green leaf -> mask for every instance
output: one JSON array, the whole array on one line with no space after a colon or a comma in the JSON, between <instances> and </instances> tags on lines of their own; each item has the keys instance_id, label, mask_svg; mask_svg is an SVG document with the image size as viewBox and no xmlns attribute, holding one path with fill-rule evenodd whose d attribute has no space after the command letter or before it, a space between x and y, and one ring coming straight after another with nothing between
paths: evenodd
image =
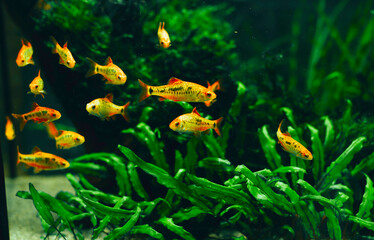
<instances>
[{"instance_id":1,"label":"green leaf","mask_svg":"<svg viewBox=\"0 0 374 240\"><path fill-rule=\"evenodd\" d=\"M298 184L311 193L315 195L320 195L320 193L311 185L307 182L301 179L299 179L298 181L297 179L297 184Z\"/></svg>"},{"instance_id":2,"label":"green leaf","mask_svg":"<svg viewBox=\"0 0 374 240\"><path fill-rule=\"evenodd\" d=\"M279 154L277 153L276 148L276 141L272 138L270 136L267 129L267 126L264 126L260 129L258 129L258 133L261 145L262 148L265 154L265 156L270 167L273 170L282 166L281 162L281 158Z\"/></svg>"},{"instance_id":3,"label":"green leaf","mask_svg":"<svg viewBox=\"0 0 374 240\"><path fill-rule=\"evenodd\" d=\"M172 218L163 217L156 222L159 223L160 223L171 231L173 232L182 238L188 240L195 240L195 239L190 232L186 231L183 227L179 226L174 223Z\"/></svg>"},{"instance_id":4,"label":"green leaf","mask_svg":"<svg viewBox=\"0 0 374 240\"><path fill-rule=\"evenodd\" d=\"M147 224L144 225L138 225L133 227L131 231L131 235L136 234L145 234L149 236L153 239L165 240L162 234L158 232L150 226Z\"/></svg>"},{"instance_id":5,"label":"green leaf","mask_svg":"<svg viewBox=\"0 0 374 240\"><path fill-rule=\"evenodd\" d=\"M332 122L328 116L324 116L323 115L322 120L324 120L324 125L326 126L326 130L324 144L323 144L325 151L329 151L331 149L333 141L335 137L335 132L334 127ZM321 167L321 169L324 169L324 167Z\"/></svg>"},{"instance_id":6,"label":"green leaf","mask_svg":"<svg viewBox=\"0 0 374 240\"><path fill-rule=\"evenodd\" d=\"M314 178L317 182L321 173L323 172L325 163L324 156L324 151L321 140L320 141L319 135L319 131L311 125L307 124L308 129L309 128L311 135L312 146L313 162L313 174Z\"/></svg>"},{"instance_id":7,"label":"green leaf","mask_svg":"<svg viewBox=\"0 0 374 240\"><path fill-rule=\"evenodd\" d=\"M355 139L349 147L333 162L330 165L326 170L325 174L322 177L318 183L319 188L323 190L324 189L326 188L338 178L341 174L342 170L346 168L353 158L355 154L361 150L363 146L363 143L366 139L366 137L360 137L356 139Z\"/></svg>"},{"instance_id":8,"label":"green leaf","mask_svg":"<svg viewBox=\"0 0 374 240\"><path fill-rule=\"evenodd\" d=\"M105 202L109 204L116 204L119 200L124 201L127 207L131 209L136 207L137 206L137 202L133 201L131 198L126 196L120 197L110 194L105 193L100 191L88 190L80 190L81 193L86 196L86 195L90 195L99 200Z\"/></svg>"},{"instance_id":9,"label":"green leaf","mask_svg":"<svg viewBox=\"0 0 374 240\"><path fill-rule=\"evenodd\" d=\"M368 228L369 229L373 231L374 231L374 222L369 221L365 220L362 219L354 216L349 216L348 219L350 221L357 223L362 227Z\"/></svg>"},{"instance_id":10,"label":"green leaf","mask_svg":"<svg viewBox=\"0 0 374 240\"><path fill-rule=\"evenodd\" d=\"M136 211L124 226L115 228L115 229L111 231L109 235L104 238L106 240L118 239L131 230L137 222L140 216L141 211L141 207L137 207Z\"/></svg>"},{"instance_id":11,"label":"green leaf","mask_svg":"<svg viewBox=\"0 0 374 240\"><path fill-rule=\"evenodd\" d=\"M353 176L358 174L359 173L363 171L367 172L367 173L374 169L374 152L373 152L368 156L364 158L364 159L360 161L360 163L355 166L355 167L351 172L351 173Z\"/></svg>"},{"instance_id":12,"label":"green leaf","mask_svg":"<svg viewBox=\"0 0 374 240\"><path fill-rule=\"evenodd\" d=\"M234 167L232 166L230 161L228 160L216 157L208 157L203 159L198 162L198 166L201 167L215 170L220 171L230 171L230 172L234 170Z\"/></svg>"},{"instance_id":13,"label":"green leaf","mask_svg":"<svg viewBox=\"0 0 374 240\"><path fill-rule=\"evenodd\" d=\"M196 151L198 140L196 137L191 137L189 141L187 143L187 153L185 158L184 159L184 167L188 172L193 173L195 172L196 164L197 164L198 156Z\"/></svg>"},{"instance_id":14,"label":"green leaf","mask_svg":"<svg viewBox=\"0 0 374 240\"><path fill-rule=\"evenodd\" d=\"M186 185L182 183L175 179L171 176L163 169L155 165L146 162L141 159L134 153L130 149L120 145L118 145L119 150L132 162L133 162L143 170L149 174L155 176L160 184L172 190L177 194L184 198L188 199L192 203L200 207L205 210L209 211L210 207L210 203L199 195L194 191Z\"/></svg>"},{"instance_id":15,"label":"green leaf","mask_svg":"<svg viewBox=\"0 0 374 240\"><path fill-rule=\"evenodd\" d=\"M99 176L103 173L101 172L106 172L107 170L104 166L96 164L97 163L83 163L71 161L70 164L69 169L73 170L80 173L87 174L95 176Z\"/></svg>"},{"instance_id":16,"label":"green leaf","mask_svg":"<svg viewBox=\"0 0 374 240\"><path fill-rule=\"evenodd\" d=\"M358 214L357 212L356 217L366 220L370 220L370 213L373 207L374 197L374 192L373 183L371 179L365 174L366 178L366 181L365 192L363 196L361 204L360 203Z\"/></svg>"},{"instance_id":17,"label":"green leaf","mask_svg":"<svg viewBox=\"0 0 374 240\"><path fill-rule=\"evenodd\" d=\"M54 226L54 220L52 215L48 206L44 201L35 188L32 183L29 183L29 188L34 205L39 214L40 217L48 224L52 226Z\"/></svg>"},{"instance_id":18,"label":"green leaf","mask_svg":"<svg viewBox=\"0 0 374 240\"><path fill-rule=\"evenodd\" d=\"M333 208L329 206L325 206L324 209L327 219L327 226L330 238L335 240L339 240L342 239L342 235L340 226L339 222L338 217L335 212Z\"/></svg>"},{"instance_id":19,"label":"green leaf","mask_svg":"<svg viewBox=\"0 0 374 240\"><path fill-rule=\"evenodd\" d=\"M293 166L286 166L278 168L272 172L275 173L301 173L299 172L303 173L306 173L306 170L305 169Z\"/></svg>"},{"instance_id":20,"label":"green leaf","mask_svg":"<svg viewBox=\"0 0 374 240\"><path fill-rule=\"evenodd\" d=\"M218 141L213 134L205 134L200 138L202 138L205 145L209 151L212 155L214 157L224 158L225 157L225 153L223 150L221 145Z\"/></svg>"},{"instance_id":21,"label":"green leaf","mask_svg":"<svg viewBox=\"0 0 374 240\"><path fill-rule=\"evenodd\" d=\"M184 209L180 209L179 211L175 213L171 216L174 220L175 223L179 223L196 217L202 214L206 214L208 212L203 211L203 210L196 206L192 206L192 207Z\"/></svg>"},{"instance_id":22,"label":"green leaf","mask_svg":"<svg viewBox=\"0 0 374 240\"><path fill-rule=\"evenodd\" d=\"M146 200L149 198L149 197L142 184L141 183L137 172L134 163L130 162L127 166L129 171L130 179L134 189L140 197Z\"/></svg>"}]
</instances>

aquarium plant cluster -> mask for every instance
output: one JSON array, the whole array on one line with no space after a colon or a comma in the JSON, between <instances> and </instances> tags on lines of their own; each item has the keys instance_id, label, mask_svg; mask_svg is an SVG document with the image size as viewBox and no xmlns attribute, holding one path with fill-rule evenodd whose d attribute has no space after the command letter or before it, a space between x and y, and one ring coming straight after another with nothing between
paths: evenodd
<instances>
[{"instance_id":1,"label":"aquarium plant cluster","mask_svg":"<svg viewBox=\"0 0 374 240\"><path fill-rule=\"evenodd\" d=\"M28 191L19 191L16 196L32 200L47 236L57 234L65 238L65 231L70 231L76 239L83 239L83 232L89 231L92 239L306 239L373 239L374 224L373 219L374 188L371 175L374 168L374 118L372 114L373 98L373 47L371 43L374 27L373 3L369 1L362 5L353 5L348 1L341 1L332 7L326 0L313 4L315 17L312 22L305 23L304 15L309 6L306 2L297 4L287 37L273 40L260 55L248 57L241 50L253 50L262 43L253 40L254 46L243 45L246 37L234 37L242 31L257 31L250 28L244 16L236 14L249 4L259 8L259 3L210 3L171 1L72 1L44 1L49 7L33 8L31 17L33 24L30 41L35 45L35 54L53 89L61 89L56 94L78 131L84 135L87 154L69 159L70 167L66 177L74 189L74 193L61 191L55 197L38 190L30 182ZM216 92L218 100L208 107L201 103L176 102L168 100L160 102L153 97L138 103L140 88L137 78L156 85L163 85L171 76L179 76L183 79L193 79L201 85L219 80L223 88ZM176 115L190 112L196 107L204 118L211 119L224 118L219 137L214 133L193 136L174 132L167 126ZM129 109L130 123L121 118L108 122L88 116L84 109L88 99L111 91L120 104L132 101ZM84 78L88 67L86 58L103 59L110 55L127 75L126 85L118 87L99 82L99 77ZM73 70L48 63L51 47L50 34L59 39L69 38L69 48L76 58L76 65ZM302 159L283 150L277 142L276 131L283 118L282 129L314 155L312 160ZM165 22L172 44L167 48L158 47L157 30L160 22ZM302 37L304 26L313 26L312 40ZM348 18L350 22L342 31L340 22ZM310 48L310 53L303 53L305 45ZM80 93L64 97L73 90ZM347 9L355 9L350 15Z\"/></svg>"}]
</instances>

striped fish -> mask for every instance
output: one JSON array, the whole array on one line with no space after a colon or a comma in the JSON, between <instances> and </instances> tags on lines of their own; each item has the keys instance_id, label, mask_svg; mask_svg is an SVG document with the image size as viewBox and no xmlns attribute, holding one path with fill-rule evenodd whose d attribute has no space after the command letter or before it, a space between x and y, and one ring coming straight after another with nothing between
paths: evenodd
<instances>
[{"instance_id":1,"label":"striped fish","mask_svg":"<svg viewBox=\"0 0 374 240\"><path fill-rule=\"evenodd\" d=\"M30 167L34 167L34 173L38 173L43 170L51 170L64 169L69 167L70 166L69 162L62 158L53 154L42 152L38 147L34 147L31 154L22 154L19 152L19 148L17 145L17 163L18 165L21 161L25 164Z\"/></svg>"},{"instance_id":2,"label":"striped fish","mask_svg":"<svg viewBox=\"0 0 374 240\"><path fill-rule=\"evenodd\" d=\"M184 114L174 119L169 125L171 129L180 133L192 133L197 136L199 136L202 132L209 133L210 129L214 129L216 133L220 136L221 134L219 130L219 127L223 119L222 117L216 120L209 120L204 118L197 112L196 107L195 107L192 112L193 113Z\"/></svg>"},{"instance_id":3,"label":"striped fish","mask_svg":"<svg viewBox=\"0 0 374 240\"><path fill-rule=\"evenodd\" d=\"M86 141L85 140L84 136L72 131L58 130L57 129L54 123L55 122L50 122L47 126L47 131L50 138L54 138L56 142L56 148L59 149L69 149L80 145L84 143Z\"/></svg>"},{"instance_id":4,"label":"striped fish","mask_svg":"<svg viewBox=\"0 0 374 240\"><path fill-rule=\"evenodd\" d=\"M86 105L86 109L89 114L92 115L96 116L104 120L104 119L108 120L112 117L113 119L115 115L120 114L124 117L126 121L129 121L129 117L126 110L130 104L130 102L122 106L117 105L113 103L113 95L114 94L110 93L103 98L98 98L92 101Z\"/></svg>"},{"instance_id":5,"label":"striped fish","mask_svg":"<svg viewBox=\"0 0 374 240\"><path fill-rule=\"evenodd\" d=\"M29 112L24 114L12 114L13 117L20 120L20 130L22 131L26 123L30 120L31 120L38 123L48 123L56 120L60 118L61 116L60 112L56 110L50 108L44 107L39 106L35 101L32 105L32 111Z\"/></svg>"},{"instance_id":6,"label":"striped fish","mask_svg":"<svg viewBox=\"0 0 374 240\"><path fill-rule=\"evenodd\" d=\"M159 86L150 86L146 84L139 79L139 83L142 89L139 99L140 102L152 95L159 96L160 101L167 99L175 101L198 102L211 102L216 99L216 95L214 92L203 86L195 83L185 81L172 77L169 81L167 85Z\"/></svg>"}]
</instances>

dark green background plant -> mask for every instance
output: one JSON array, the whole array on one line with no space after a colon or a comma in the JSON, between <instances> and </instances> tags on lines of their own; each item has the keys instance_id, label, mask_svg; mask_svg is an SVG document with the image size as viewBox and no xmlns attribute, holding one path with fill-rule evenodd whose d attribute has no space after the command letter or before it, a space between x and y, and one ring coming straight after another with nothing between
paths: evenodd
<instances>
[{"instance_id":1,"label":"dark green background plant","mask_svg":"<svg viewBox=\"0 0 374 240\"><path fill-rule=\"evenodd\" d=\"M116 239L134 235L160 239L209 239L208 235L213 233L222 239L225 231L229 231L229 239L280 239L338 239L360 237L373 238L373 186L371 173L374 168L373 103L373 47L374 21L372 1L357 2L345 0L338 3L322 0L317 2L299 1L267 1L202 2L198 1L69 1L50 2L53 11L31 11L31 21L20 21L20 25L33 43L38 61L46 75L46 80L54 89L67 115L86 138L85 146L87 154L73 159L67 176L76 193L61 192L55 197L36 191L30 183L30 192L19 192L18 196L33 200L47 234L69 229L79 239L83 229L92 228L94 239L105 232L107 239ZM138 104L138 78L151 85L164 85L171 76L203 84L221 79L224 90L217 92L217 101L210 109L203 105L169 101L159 102L153 96ZM215 119L223 115L222 138L212 134L197 137L175 134L167 126L178 115L192 111L195 105L203 116ZM132 122L126 123L123 119L107 122L88 116L85 110L85 103L113 91L115 104L123 104L131 100L130 115ZM99 76L85 79L84 75L88 68L85 58L90 57L101 64L108 55L129 76L125 86L104 85ZM283 151L276 143L276 130L281 119L286 119L283 128L310 150L315 158L311 161L300 160ZM56 64L58 58L50 53L49 34L62 42L68 39L70 48L77 60L77 64L73 71ZM173 45L168 49L157 48L156 28L161 20L165 22ZM57 218L51 219L51 212L57 213ZM6 1L10 10L13 6L11 1Z\"/></svg>"}]
</instances>

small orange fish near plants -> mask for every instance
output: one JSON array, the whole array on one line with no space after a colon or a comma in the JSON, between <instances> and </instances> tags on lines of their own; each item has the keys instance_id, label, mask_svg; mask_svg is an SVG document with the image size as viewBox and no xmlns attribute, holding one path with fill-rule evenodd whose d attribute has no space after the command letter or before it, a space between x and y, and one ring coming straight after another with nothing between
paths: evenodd
<instances>
[{"instance_id":1,"label":"small orange fish near plants","mask_svg":"<svg viewBox=\"0 0 374 240\"><path fill-rule=\"evenodd\" d=\"M165 30L164 25L165 27L165 22L161 22L159 23L158 34L157 32L158 36L159 43L161 47L166 48L170 47L171 44L169 35L167 31Z\"/></svg>"},{"instance_id":2,"label":"small orange fish near plants","mask_svg":"<svg viewBox=\"0 0 374 240\"><path fill-rule=\"evenodd\" d=\"M32 94L34 94L34 98L37 95L41 95L44 99L44 94L47 94L44 89L44 83L40 75L40 69L38 75L38 76L34 78L32 82L29 85L30 91L27 93Z\"/></svg>"},{"instance_id":3,"label":"small orange fish near plants","mask_svg":"<svg viewBox=\"0 0 374 240\"><path fill-rule=\"evenodd\" d=\"M85 140L84 136L72 131L58 130L53 122L49 122L47 126L47 130L50 137L55 139L56 143L56 148L59 149L69 149L80 145L84 143L86 141Z\"/></svg>"},{"instance_id":4,"label":"small orange fish near plants","mask_svg":"<svg viewBox=\"0 0 374 240\"><path fill-rule=\"evenodd\" d=\"M288 132L284 133L281 132L281 126L283 121L283 119L279 125L277 133L278 143L282 146L285 151L290 153L302 159L307 160L312 160L313 158L311 152L307 149L300 143L292 138L290 134Z\"/></svg>"},{"instance_id":5,"label":"small orange fish near plants","mask_svg":"<svg viewBox=\"0 0 374 240\"><path fill-rule=\"evenodd\" d=\"M122 106L119 106L113 103L113 94L109 93L111 94L107 94L104 98L98 98L92 101L86 105L86 109L90 115L93 115L98 117L102 119L102 120L107 119L108 121L111 116L113 118L115 115L120 114L124 117L126 121L130 121L126 110L129 106L130 102Z\"/></svg>"},{"instance_id":6,"label":"small orange fish near plants","mask_svg":"<svg viewBox=\"0 0 374 240\"><path fill-rule=\"evenodd\" d=\"M72 55L72 54L68 48L67 47L67 41L63 46L63 47L60 46L57 41L52 35L50 38L54 45L52 52L54 54L58 54L59 56L59 64L64 65L69 68L74 68L76 62Z\"/></svg>"},{"instance_id":7,"label":"small orange fish near plants","mask_svg":"<svg viewBox=\"0 0 374 240\"><path fill-rule=\"evenodd\" d=\"M216 95L214 92L203 86L195 83L185 81L172 77L169 81L167 85L157 86L151 86L146 84L139 79L139 83L141 87L141 93L138 101L142 101L152 95L159 96L160 101L167 99L174 101L198 102L215 101Z\"/></svg>"},{"instance_id":8,"label":"small orange fish near plants","mask_svg":"<svg viewBox=\"0 0 374 240\"><path fill-rule=\"evenodd\" d=\"M21 154L19 151L19 147L17 146L17 163L18 165L21 161L25 164L30 167L34 167L34 173L38 173L43 170L55 170L68 168L70 165L68 161L60 157L50 153L42 152L38 147L34 147L31 154Z\"/></svg>"},{"instance_id":9,"label":"small orange fish near plants","mask_svg":"<svg viewBox=\"0 0 374 240\"><path fill-rule=\"evenodd\" d=\"M30 112L23 114L12 114L13 117L20 120L20 130L22 131L26 123L30 120L31 120L38 123L48 123L56 120L60 118L62 114L58 111L54 109L39 106L35 101L32 105L32 109Z\"/></svg>"},{"instance_id":10,"label":"small orange fish near plants","mask_svg":"<svg viewBox=\"0 0 374 240\"><path fill-rule=\"evenodd\" d=\"M29 64L35 65L34 64L34 62L32 58L33 53L33 49L31 43L25 39L21 39L22 46L18 53L18 55L16 59L16 62L19 67L23 67Z\"/></svg>"},{"instance_id":11,"label":"small orange fish near plants","mask_svg":"<svg viewBox=\"0 0 374 240\"><path fill-rule=\"evenodd\" d=\"M104 83L108 84L117 85L122 85L126 83L127 77L120 67L119 67L113 63L112 59L109 56L106 60L105 65L100 65L95 62L91 59L90 58L86 58L89 62L91 67L89 71L87 72L86 77L89 77L96 74L101 74L106 82Z\"/></svg>"},{"instance_id":12,"label":"small orange fish near plants","mask_svg":"<svg viewBox=\"0 0 374 240\"><path fill-rule=\"evenodd\" d=\"M7 139L7 140L11 141L15 139L16 135L15 136L15 131L14 126L12 122L8 116L6 116L5 134L5 135Z\"/></svg>"},{"instance_id":13,"label":"small orange fish near plants","mask_svg":"<svg viewBox=\"0 0 374 240\"><path fill-rule=\"evenodd\" d=\"M196 107L195 107L191 113L184 114L174 119L169 125L170 129L171 129L180 133L192 133L197 136L199 136L202 132L209 133L210 129L214 129L216 133L220 136L221 134L219 130L219 128L222 122L223 118L223 117L220 118L216 120L209 120L204 118L197 112Z\"/></svg>"}]
</instances>

